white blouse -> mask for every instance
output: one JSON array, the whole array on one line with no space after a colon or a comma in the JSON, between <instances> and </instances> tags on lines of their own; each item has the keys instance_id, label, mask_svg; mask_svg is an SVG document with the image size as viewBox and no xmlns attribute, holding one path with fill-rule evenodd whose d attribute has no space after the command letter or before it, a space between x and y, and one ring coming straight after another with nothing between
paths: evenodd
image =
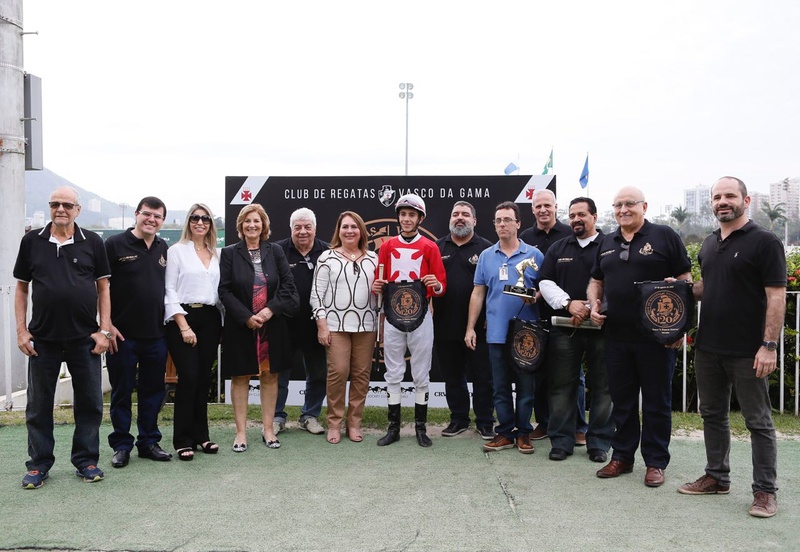
<instances>
[{"instance_id":1,"label":"white blouse","mask_svg":"<svg viewBox=\"0 0 800 552\"><path fill-rule=\"evenodd\" d=\"M378 326L377 315L377 298L371 291L378 259L376 252L369 251L357 261L351 261L332 250L321 253L315 269L310 299L312 310L316 319L327 319L328 331L353 332L367 332L376 331Z\"/></svg>"},{"instance_id":2,"label":"white blouse","mask_svg":"<svg viewBox=\"0 0 800 552\"><path fill-rule=\"evenodd\" d=\"M220 278L219 261L217 255L213 255L207 269L195 251L193 242L180 242L168 248L166 273L165 322L172 320L173 316L178 313L186 315L186 311L181 307L181 303L199 303L221 307L218 294L218 287Z\"/></svg>"}]
</instances>

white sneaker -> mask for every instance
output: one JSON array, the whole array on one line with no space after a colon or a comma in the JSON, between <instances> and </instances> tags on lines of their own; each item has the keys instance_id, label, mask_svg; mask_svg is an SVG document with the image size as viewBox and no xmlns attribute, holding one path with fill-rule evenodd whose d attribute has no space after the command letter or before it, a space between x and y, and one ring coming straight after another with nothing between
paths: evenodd
<instances>
[{"instance_id":1,"label":"white sneaker","mask_svg":"<svg viewBox=\"0 0 800 552\"><path fill-rule=\"evenodd\" d=\"M276 436L282 431L285 429L285 422L283 421L274 421L273 424L273 430Z\"/></svg>"},{"instance_id":2,"label":"white sneaker","mask_svg":"<svg viewBox=\"0 0 800 552\"><path fill-rule=\"evenodd\" d=\"M310 417L304 420L300 423L300 427L308 431L313 434L322 434L325 430L316 418Z\"/></svg>"}]
</instances>

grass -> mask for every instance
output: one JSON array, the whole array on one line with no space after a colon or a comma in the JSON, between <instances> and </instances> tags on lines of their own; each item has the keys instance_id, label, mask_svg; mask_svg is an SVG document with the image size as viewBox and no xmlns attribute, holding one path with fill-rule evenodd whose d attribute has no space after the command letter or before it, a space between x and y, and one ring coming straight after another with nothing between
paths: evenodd
<instances>
[{"instance_id":1,"label":"grass","mask_svg":"<svg viewBox=\"0 0 800 552\"><path fill-rule=\"evenodd\" d=\"M790 413L782 413L772 412L776 430L781 434L795 437L800 436L800 418ZM702 430L702 419L698 413L673 412L673 431L689 431ZM385 429L387 423L385 407L365 407L362 425L366 428ZM209 404L208 415L210 423L217 425L233 424L233 413L231 405L219 404ZM25 425L25 416L23 411L0 411L0 427ZM430 408L428 415L428 424L443 426L449 424L449 410L442 408ZM740 412L731 412L731 431L736 437L749 435ZM56 424L73 424L73 415L70 405L55 408L54 417ZM173 418L173 405L167 404L159 417L162 424L171 425ZM260 420L261 413L259 405L251 405L248 410L248 420L253 421ZM413 423L414 413L413 407L402 407L402 419L404 423ZM300 407L287 407L290 421L296 421L300 415ZM110 423L107 403L104 409L104 423ZM324 423L325 409L319 419Z\"/></svg>"}]
</instances>

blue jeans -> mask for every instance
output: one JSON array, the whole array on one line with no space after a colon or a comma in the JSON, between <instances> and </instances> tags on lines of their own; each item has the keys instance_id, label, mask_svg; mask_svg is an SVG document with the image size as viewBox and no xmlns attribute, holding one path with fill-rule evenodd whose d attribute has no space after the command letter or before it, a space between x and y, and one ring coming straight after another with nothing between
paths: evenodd
<instances>
[{"instance_id":1,"label":"blue jeans","mask_svg":"<svg viewBox=\"0 0 800 552\"><path fill-rule=\"evenodd\" d=\"M735 388L736 396L751 437L753 476L752 491L777 492L777 449L776 436L771 413L768 378L757 378L753 369L754 357L738 357L715 354L697 350L695 354L695 366L701 414L704 422L704 436L707 458L706 473L724 483L730 483L730 428L729 421L731 390Z\"/></svg>"},{"instance_id":2,"label":"blue jeans","mask_svg":"<svg viewBox=\"0 0 800 552\"><path fill-rule=\"evenodd\" d=\"M591 413L587 436L587 448L608 451L614 430L611 419L612 403L608 388L608 376L605 357L605 340L600 331L588 330L573 330L563 331L557 328L552 328L548 343L548 360L550 415L548 433L553 448L559 448L571 453L574 447L577 419L574 411L579 392L584 360L589 368L588 376L591 393Z\"/></svg>"},{"instance_id":3,"label":"blue jeans","mask_svg":"<svg viewBox=\"0 0 800 552\"><path fill-rule=\"evenodd\" d=\"M34 347L38 354L29 358L26 418L29 460L25 463L28 470L49 471L54 463L54 458L53 412L56 387L62 362L66 362L71 376L74 393L74 410L75 427L72 444L71 462L79 470L99 463L99 430L103 413L101 357L90 352L96 344L91 337L81 339L63 342L43 341L34 339Z\"/></svg>"},{"instance_id":4,"label":"blue jeans","mask_svg":"<svg viewBox=\"0 0 800 552\"><path fill-rule=\"evenodd\" d=\"M497 434L513 441L516 437L530 434L533 430L531 419L533 408L535 385L534 374L518 372L513 365L513 361L507 356L505 344L489 344L489 355L492 368L494 405L498 422L495 430ZM516 382L515 390L511 385Z\"/></svg>"},{"instance_id":5,"label":"blue jeans","mask_svg":"<svg viewBox=\"0 0 800 552\"><path fill-rule=\"evenodd\" d=\"M320 415L323 402L326 396L327 374L327 363L325 347L316 344L295 350L295 356L300 355L306 376L306 383L304 397L304 402L301 412L300 421L302 422L309 418L316 418ZM288 393L288 388L291 377L291 370L282 370L278 376L278 393L274 418L277 421L287 422L287 416L285 410Z\"/></svg>"},{"instance_id":6,"label":"blue jeans","mask_svg":"<svg viewBox=\"0 0 800 552\"><path fill-rule=\"evenodd\" d=\"M165 337L154 339L135 339L129 338L124 341L118 340L118 352L106 355L109 378L112 388L111 394L110 413L113 430L108 437L109 446L114 450L133 450L134 438L130 432L132 420L132 392L136 388L138 405L137 421L138 435L136 446L142 449L161 441L162 435L158 427L158 415L165 397L165 370L167 355L167 341Z\"/></svg>"},{"instance_id":7,"label":"blue jeans","mask_svg":"<svg viewBox=\"0 0 800 552\"><path fill-rule=\"evenodd\" d=\"M452 422L469 425L470 395L467 383L468 374L473 382L472 403L477 427L491 427L494 423L493 406L492 371L485 339L478 339L475 351L468 348L463 340L457 341L439 341L435 343L438 362L445 382L446 399L451 413L450 418Z\"/></svg>"},{"instance_id":8,"label":"blue jeans","mask_svg":"<svg viewBox=\"0 0 800 552\"><path fill-rule=\"evenodd\" d=\"M606 339L606 359L609 381L609 389L613 403L612 420L616 428L611 444L613 450L612 459L633 465L636 451L641 440L641 453L647 467L666 469L670 459L669 446L671 435L672 380L675 364L676 351L656 343L644 342L629 342ZM642 401L642 416L641 429L639 423L639 395L641 391Z\"/></svg>"}]
</instances>

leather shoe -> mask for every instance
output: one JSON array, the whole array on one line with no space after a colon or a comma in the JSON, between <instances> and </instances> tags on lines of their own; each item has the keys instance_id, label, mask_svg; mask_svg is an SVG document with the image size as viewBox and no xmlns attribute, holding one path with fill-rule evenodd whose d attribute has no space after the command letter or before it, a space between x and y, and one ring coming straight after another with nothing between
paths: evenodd
<instances>
[{"instance_id":1,"label":"leather shoe","mask_svg":"<svg viewBox=\"0 0 800 552\"><path fill-rule=\"evenodd\" d=\"M665 480L664 475L664 470L659 468L647 467L644 482L646 486L651 487L659 487L663 484Z\"/></svg>"},{"instance_id":2,"label":"leather shoe","mask_svg":"<svg viewBox=\"0 0 800 552\"><path fill-rule=\"evenodd\" d=\"M572 453L560 448L552 448L549 454L549 459L555 461L561 461L565 460L568 456L572 455Z\"/></svg>"},{"instance_id":3,"label":"leather shoe","mask_svg":"<svg viewBox=\"0 0 800 552\"><path fill-rule=\"evenodd\" d=\"M158 461L168 461L172 458L171 454L165 451L156 443L155 443L145 447L140 447L138 450L138 454L140 458L146 458Z\"/></svg>"},{"instance_id":4,"label":"leather shoe","mask_svg":"<svg viewBox=\"0 0 800 552\"><path fill-rule=\"evenodd\" d=\"M633 464L629 464L616 460L611 460L607 465L596 472L596 476L600 478L615 478L622 474L627 474L632 472Z\"/></svg>"},{"instance_id":5,"label":"leather shoe","mask_svg":"<svg viewBox=\"0 0 800 552\"><path fill-rule=\"evenodd\" d=\"M603 463L607 461L607 453L601 449L589 449L588 452L589 458L592 462Z\"/></svg>"},{"instance_id":6,"label":"leather shoe","mask_svg":"<svg viewBox=\"0 0 800 552\"><path fill-rule=\"evenodd\" d=\"M129 462L130 456L130 451L123 449L119 449L114 452L112 459L112 467L117 468L121 468L127 466Z\"/></svg>"}]
</instances>

